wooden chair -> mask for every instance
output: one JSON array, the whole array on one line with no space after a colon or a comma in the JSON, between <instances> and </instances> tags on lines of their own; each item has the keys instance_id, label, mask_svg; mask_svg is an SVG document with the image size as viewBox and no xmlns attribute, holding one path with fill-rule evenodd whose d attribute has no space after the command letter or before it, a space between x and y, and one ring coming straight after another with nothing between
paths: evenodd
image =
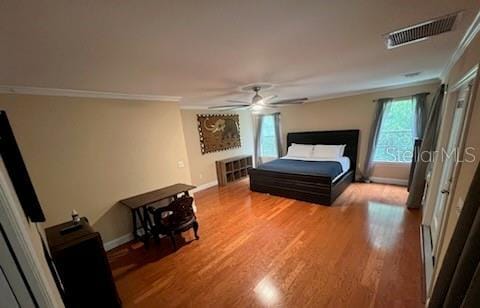
<instances>
[{"instance_id":1,"label":"wooden chair","mask_svg":"<svg viewBox=\"0 0 480 308\"><path fill-rule=\"evenodd\" d=\"M189 196L184 196L175 200L165 207L155 208L149 208L150 213L153 215L155 225L152 228L152 232L155 238L158 238L160 234L169 236L175 249L177 248L175 240L175 235L193 228L196 240L200 239L197 233L199 226L192 206L193 198Z\"/></svg>"}]
</instances>

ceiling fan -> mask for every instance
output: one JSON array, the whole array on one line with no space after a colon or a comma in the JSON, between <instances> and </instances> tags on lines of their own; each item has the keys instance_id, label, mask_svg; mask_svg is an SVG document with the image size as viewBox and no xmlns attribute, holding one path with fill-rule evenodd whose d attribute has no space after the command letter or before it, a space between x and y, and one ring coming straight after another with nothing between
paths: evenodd
<instances>
[{"instance_id":1,"label":"ceiling fan","mask_svg":"<svg viewBox=\"0 0 480 308\"><path fill-rule=\"evenodd\" d=\"M252 110L257 111L261 110L265 108L273 108L280 107L286 105L304 104L309 98L298 98L281 100L277 101L272 101L279 96L275 95L263 97L258 93L264 88L260 85L254 85L243 88L245 90L250 90L255 93L250 102L235 100L227 100L227 102L232 104L216 106L209 107L209 109L216 110L248 109Z\"/></svg>"}]
</instances>

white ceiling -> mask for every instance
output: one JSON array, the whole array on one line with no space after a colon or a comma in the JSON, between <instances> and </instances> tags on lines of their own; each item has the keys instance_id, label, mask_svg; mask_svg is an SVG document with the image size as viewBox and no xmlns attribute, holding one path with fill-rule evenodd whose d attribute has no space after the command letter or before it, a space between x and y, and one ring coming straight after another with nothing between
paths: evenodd
<instances>
[{"instance_id":1,"label":"white ceiling","mask_svg":"<svg viewBox=\"0 0 480 308\"><path fill-rule=\"evenodd\" d=\"M0 0L0 85L24 86L155 95L182 96L182 105L212 105L224 103L224 99L249 99L250 94L239 92L237 87L254 82L268 82L277 85L271 92L282 98L303 97L322 97L437 78L458 44L480 7L479 0L433 0L293 1L271 0L229 1L225 0L213 1L119 1L115 0L49 1L32 1ZM419 43L391 50L386 50L382 35L387 32L434 17L451 13L458 10L466 10L456 30ZM418 77L406 78L403 74L422 71Z\"/></svg>"}]
</instances>

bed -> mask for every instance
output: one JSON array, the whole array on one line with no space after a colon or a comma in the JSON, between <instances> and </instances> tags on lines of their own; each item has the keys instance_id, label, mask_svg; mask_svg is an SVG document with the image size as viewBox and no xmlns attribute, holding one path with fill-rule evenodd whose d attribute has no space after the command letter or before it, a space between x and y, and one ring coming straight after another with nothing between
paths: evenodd
<instances>
[{"instance_id":1,"label":"bed","mask_svg":"<svg viewBox=\"0 0 480 308\"><path fill-rule=\"evenodd\" d=\"M287 134L287 148L293 144L305 144L314 145L318 144L329 145L346 145L343 156L345 157L344 162L340 160L320 160L316 161L286 158L277 159L254 168L249 169L250 186L251 191L265 193L325 205L331 205L335 200L355 178L355 174L357 163L357 154L359 130L339 130L337 131L297 132Z\"/></svg>"}]
</instances>

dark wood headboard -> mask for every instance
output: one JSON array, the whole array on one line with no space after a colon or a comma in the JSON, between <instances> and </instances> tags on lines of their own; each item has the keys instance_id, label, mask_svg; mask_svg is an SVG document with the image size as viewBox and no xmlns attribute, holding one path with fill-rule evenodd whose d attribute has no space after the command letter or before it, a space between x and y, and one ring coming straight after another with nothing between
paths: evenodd
<instances>
[{"instance_id":1,"label":"dark wood headboard","mask_svg":"<svg viewBox=\"0 0 480 308\"><path fill-rule=\"evenodd\" d=\"M322 131L306 132L293 132L287 134L287 149L292 143L301 144L314 144L337 145L346 144L344 155L350 158L351 164L351 168L353 171L353 178L355 181L355 175L357 162L359 131L357 128L353 130Z\"/></svg>"}]
</instances>

